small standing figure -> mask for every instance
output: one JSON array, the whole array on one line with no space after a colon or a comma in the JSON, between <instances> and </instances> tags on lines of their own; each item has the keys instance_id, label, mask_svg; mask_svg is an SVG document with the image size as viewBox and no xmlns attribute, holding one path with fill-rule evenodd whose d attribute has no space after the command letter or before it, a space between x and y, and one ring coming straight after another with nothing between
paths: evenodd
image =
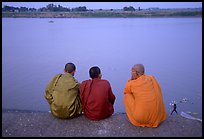
<instances>
[{"instance_id":1,"label":"small standing figure","mask_svg":"<svg viewBox=\"0 0 204 139\"><path fill-rule=\"evenodd\" d=\"M171 111L171 116L174 111L178 114L176 110L177 107L175 103L174 102L172 113Z\"/></svg>"}]
</instances>

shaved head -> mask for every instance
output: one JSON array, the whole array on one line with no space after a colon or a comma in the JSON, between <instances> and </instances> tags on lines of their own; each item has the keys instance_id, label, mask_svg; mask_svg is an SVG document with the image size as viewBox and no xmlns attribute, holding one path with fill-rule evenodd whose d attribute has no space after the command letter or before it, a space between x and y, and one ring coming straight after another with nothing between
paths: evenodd
<instances>
[{"instance_id":1,"label":"shaved head","mask_svg":"<svg viewBox=\"0 0 204 139\"><path fill-rule=\"evenodd\" d=\"M140 75L143 75L145 71L144 66L143 64L135 64L133 67L133 69L137 71L137 73L138 71Z\"/></svg>"},{"instance_id":2,"label":"shaved head","mask_svg":"<svg viewBox=\"0 0 204 139\"><path fill-rule=\"evenodd\" d=\"M65 69L64 70L69 73L71 73L75 71L76 69L75 65L72 63L68 63L65 65Z\"/></svg>"}]
</instances>

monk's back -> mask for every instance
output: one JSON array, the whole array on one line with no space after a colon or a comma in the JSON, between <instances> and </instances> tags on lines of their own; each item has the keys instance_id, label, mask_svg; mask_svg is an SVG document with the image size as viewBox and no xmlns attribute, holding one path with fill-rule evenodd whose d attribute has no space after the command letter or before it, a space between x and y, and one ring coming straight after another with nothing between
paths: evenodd
<instances>
[{"instance_id":1,"label":"monk's back","mask_svg":"<svg viewBox=\"0 0 204 139\"><path fill-rule=\"evenodd\" d=\"M166 119L166 113L162 97L162 93L159 84L158 84L153 76L141 75L143 76L141 76L135 80L129 80L124 91L125 94L130 94L132 95L134 99L129 99L128 97L126 102L125 100L125 103L130 103L130 101L133 101L130 107L132 107L132 112L133 110L132 116L130 116L132 121L135 121L134 124L135 125L155 127L162 121L165 119Z\"/></svg>"},{"instance_id":2,"label":"monk's back","mask_svg":"<svg viewBox=\"0 0 204 139\"><path fill-rule=\"evenodd\" d=\"M82 106L84 106L84 113L87 118L94 120L98 120L106 118L113 114L114 110L113 105L115 98L115 97L112 92L110 84L107 80L105 80L94 78L96 79L83 81L80 87L80 94L82 102Z\"/></svg>"}]
</instances>

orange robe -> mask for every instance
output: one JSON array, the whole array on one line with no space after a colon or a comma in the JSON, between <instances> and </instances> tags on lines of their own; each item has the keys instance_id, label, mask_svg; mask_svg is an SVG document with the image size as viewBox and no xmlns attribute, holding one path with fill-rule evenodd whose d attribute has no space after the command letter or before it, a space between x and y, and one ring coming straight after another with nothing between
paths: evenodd
<instances>
[{"instance_id":1,"label":"orange robe","mask_svg":"<svg viewBox=\"0 0 204 139\"><path fill-rule=\"evenodd\" d=\"M132 124L136 126L140 126L145 127L143 126L152 127L157 127L162 121L166 120L167 116L162 96L162 92L160 87L156 80L153 76L141 75L143 76L141 76L135 80L129 80L126 85L124 91L124 100L123 100L125 107L126 113L129 120Z\"/></svg>"}]
</instances>

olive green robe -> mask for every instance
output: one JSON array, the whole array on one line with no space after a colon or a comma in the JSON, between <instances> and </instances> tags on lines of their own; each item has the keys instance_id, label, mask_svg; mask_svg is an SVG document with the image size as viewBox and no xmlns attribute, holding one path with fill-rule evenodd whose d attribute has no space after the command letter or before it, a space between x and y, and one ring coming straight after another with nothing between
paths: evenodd
<instances>
[{"instance_id":1,"label":"olive green robe","mask_svg":"<svg viewBox=\"0 0 204 139\"><path fill-rule=\"evenodd\" d=\"M50 106L51 113L56 117L66 119L75 117L81 114L82 110L81 99L80 101L79 91L80 83L76 80L74 78L71 74L67 73L63 74L57 74L49 83L46 88L45 93L45 97L48 102Z\"/></svg>"}]
</instances>

